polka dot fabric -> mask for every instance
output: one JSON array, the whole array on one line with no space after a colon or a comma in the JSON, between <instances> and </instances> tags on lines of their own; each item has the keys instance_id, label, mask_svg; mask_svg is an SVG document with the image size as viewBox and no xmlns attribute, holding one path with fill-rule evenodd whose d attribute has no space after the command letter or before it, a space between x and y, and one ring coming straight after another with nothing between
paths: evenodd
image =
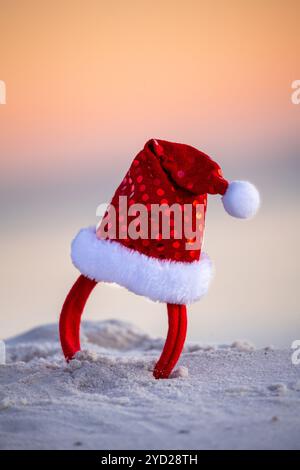
<instances>
[{"instance_id":1,"label":"polka dot fabric","mask_svg":"<svg viewBox=\"0 0 300 470\"><path fill-rule=\"evenodd\" d=\"M207 155L188 145L171 143L166 141L151 139L145 145L144 149L135 157L129 170L115 193L111 202L111 206L104 218L97 232L97 238L103 238L103 234L127 247L150 257L166 260L180 261L188 263L199 260L204 229L207 203L207 194L225 193L228 183L224 180L219 166ZM147 211L147 224L139 224L139 212L129 216L120 204L120 196L125 197L129 208L135 204L143 204ZM131 223L135 224L136 231L140 236L133 239L128 232ZM159 218L153 216L153 204L160 205L162 214ZM180 209L180 214L175 222L172 204L177 204ZM115 208L116 218L113 212L112 207ZM165 232L168 222L167 238ZM111 230L114 222L115 230Z\"/></svg>"},{"instance_id":2,"label":"polka dot fabric","mask_svg":"<svg viewBox=\"0 0 300 470\"><path fill-rule=\"evenodd\" d=\"M229 184L223 177L219 165L206 155L191 146L159 140L151 139L137 155L115 194L108 209L97 230L93 227L81 229L72 241L71 256L73 264L81 273L65 300L60 316L59 331L63 351L67 360L71 360L80 348L80 320L88 297L98 282L115 283L138 295L144 296L155 302L163 302L167 304L169 328L167 338L161 355L154 368L153 374L156 379L168 378L178 359L183 348L187 329L187 315L186 306L202 298L208 290L213 274L211 259L201 249L208 193L221 195L224 208L229 214L239 218L252 217L259 206L259 194L256 188L248 182L234 181ZM163 215L157 212L157 208L161 209Z\"/></svg>"}]
</instances>

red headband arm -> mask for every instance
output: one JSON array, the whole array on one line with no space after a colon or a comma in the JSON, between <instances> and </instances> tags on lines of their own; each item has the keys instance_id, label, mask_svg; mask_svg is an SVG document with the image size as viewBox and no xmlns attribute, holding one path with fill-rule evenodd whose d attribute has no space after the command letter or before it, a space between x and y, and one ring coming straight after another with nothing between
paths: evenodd
<instances>
[{"instance_id":1,"label":"red headband arm","mask_svg":"<svg viewBox=\"0 0 300 470\"><path fill-rule=\"evenodd\" d=\"M71 360L80 349L80 324L83 311L90 294L96 285L98 281L91 280L83 275L80 275L67 296L62 308L59 324L60 339L63 352L67 361ZM169 325L167 339L160 358L155 367L153 374L156 379L163 378L168 378L177 362L179 358L183 348L185 340L187 327L186 305L167 304Z\"/></svg>"}]
</instances>

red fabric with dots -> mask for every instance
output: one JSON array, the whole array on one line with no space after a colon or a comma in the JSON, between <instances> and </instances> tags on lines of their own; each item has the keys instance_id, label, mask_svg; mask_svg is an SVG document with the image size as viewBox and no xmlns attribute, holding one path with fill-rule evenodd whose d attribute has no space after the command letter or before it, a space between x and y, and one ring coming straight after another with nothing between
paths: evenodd
<instances>
[{"instance_id":1,"label":"red fabric with dots","mask_svg":"<svg viewBox=\"0 0 300 470\"><path fill-rule=\"evenodd\" d=\"M167 141L151 139L145 144L144 148L134 159L130 168L114 195L111 204L117 213L115 215L110 208L97 231L98 238L103 238L103 232L109 233L108 237L117 241L127 247L154 258L177 261L188 262L199 260L204 229L207 200L207 194L224 194L228 186L228 182L223 178L220 166L204 153L188 145L168 142ZM119 196L125 196L129 207L135 204L143 204L147 207L148 215L148 233L143 233L143 237L132 239L128 233L128 227L137 217L138 213L130 216L122 210L119 204ZM180 206L181 214L181 234L174 226L174 218L168 207L164 207L165 214L169 215L170 235L167 239L162 236L162 220L151 220L151 204L168 204L169 208L175 202ZM196 229L201 243L196 249L187 249L187 245L193 245L196 237L190 238L186 229L189 225L192 234ZM157 236L153 239L150 232L150 227L155 225L156 221ZM190 212L184 211L184 204L190 204ZM111 227L115 220L116 231L111 232ZM136 219L138 231L142 228Z\"/></svg>"}]
</instances>

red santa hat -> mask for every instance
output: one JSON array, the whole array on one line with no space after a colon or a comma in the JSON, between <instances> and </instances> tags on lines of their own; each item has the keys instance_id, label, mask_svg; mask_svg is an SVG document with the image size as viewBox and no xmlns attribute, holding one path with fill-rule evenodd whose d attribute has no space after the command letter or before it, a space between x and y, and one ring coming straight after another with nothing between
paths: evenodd
<instances>
[{"instance_id":1,"label":"red santa hat","mask_svg":"<svg viewBox=\"0 0 300 470\"><path fill-rule=\"evenodd\" d=\"M137 155L113 197L107 212L99 227L86 228L81 230L73 240L71 254L73 263L83 275L92 280L116 283L139 295L145 296L152 300L182 305L189 304L201 298L207 291L212 275L212 264L209 258L201 249L207 204L207 194L221 194L224 208L230 215L240 218L249 218L255 214L259 206L259 192L250 182L238 181L228 182L223 176L220 166L206 154L188 145L151 138ZM161 206L169 216L169 237L163 237L161 219L157 223L155 238L151 236L150 231L153 226L153 204ZM143 205L146 209L147 223L142 226L141 221L129 209L137 204ZM181 211L181 229L174 225L175 215L170 209L175 204ZM130 237L130 224L140 225L140 236ZM188 219L194 236L192 240L184 229L185 220ZM123 213L122 200L128 204L128 213ZM188 213L185 208L191 208Z\"/></svg>"},{"instance_id":2,"label":"red santa hat","mask_svg":"<svg viewBox=\"0 0 300 470\"><path fill-rule=\"evenodd\" d=\"M207 155L191 146L159 140L151 139L138 154L114 195L106 214L97 229L93 227L81 230L73 241L71 254L74 265L78 268L81 274L69 292L62 308L59 325L62 348L67 360L71 359L80 348L80 320L86 301L99 280L120 284L136 294L146 296L152 300L167 303L169 328L165 346L153 372L154 378L168 378L178 359L185 341L187 322L186 304L191 303L203 296L207 291L212 274L212 265L210 259L201 250L207 204L207 194L221 194L224 208L230 215L240 218L248 218L254 215L259 206L259 194L255 187L248 182L236 181L229 183L223 176L220 166ZM161 212L155 218L153 209L158 207ZM143 212L143 217L136 217L138 211ZM166 222L168 230L165 234Z\"/></svg>"}]
</instances>

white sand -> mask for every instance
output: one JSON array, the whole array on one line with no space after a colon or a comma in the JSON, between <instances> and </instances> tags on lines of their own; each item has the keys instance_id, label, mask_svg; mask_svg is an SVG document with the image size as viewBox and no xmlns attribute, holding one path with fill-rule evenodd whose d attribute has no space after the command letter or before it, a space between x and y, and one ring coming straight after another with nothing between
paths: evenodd
<instances>
[{"instance_id":1,"label":"white sand","mask_svg":"<svg viewBox=\"0 0 300 470\"><path fill-rule=\"evenodd\" d=\"M87 322L83 325L83 346L87 351L80 353L68 366L63 359L57 337L57 325L47 325L6 341L7 364L0 367L0 448L5 449L227 449L243 449L300 448L300 366L291 365L291 351L268 348L257 350L251 343L239 341L230 346L205 346L197 344L188 344L172 379L155 381L150 370L162 347L164 341L152 339L130 325L117 321L95 323Z\"/></svg>"}]
</instances>

